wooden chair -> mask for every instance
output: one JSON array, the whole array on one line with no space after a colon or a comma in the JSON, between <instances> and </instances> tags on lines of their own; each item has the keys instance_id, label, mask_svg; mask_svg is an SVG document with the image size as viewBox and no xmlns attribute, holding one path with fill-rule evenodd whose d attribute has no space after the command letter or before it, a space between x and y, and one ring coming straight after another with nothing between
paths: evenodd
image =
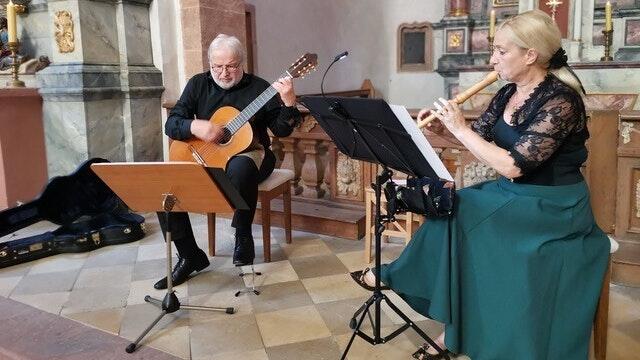
<instances>
[{"instance_id":1,"label":"wooden chair","mask_svg":"<svg viewBox=\"0 0 640 360\"><path fill-rule=\"evenodd\" d=\"M406 246L411 239L414 229L414 221L420 226L424 221L424 216L408 212L408 213L395 215L396 221L389 224L391 227L384 230L382 236L383 241L388 242L388 238L391 236L404 238ZM375 237L375 228L373 223L375 214L374 208L376 204L375 193L373 189L367 188L365 191L365 235L364 258L366 263L371 263L373 259L372 252L372 241ZM382 202L381 214L386 214L385 206L386 200L383 195L381 200ZM395 180L396 184L402 181Z\"/></svg>"},{"instance_id":2,"label":"wooden chair","mask_svg":"<svg viewBox=\"0 0 640 360\"><path fill-rule=\"evenodd\" d=\"M291 185L291 181L294 177L293 171L285 169L275 169L271 175L265 180L259 184L258 192L258 198L261 204L261 215L263 235L264 259L265 262L270 262L270 249L271 241L270 237L271 217L271 200L281 195L283 196L283 214L286 243L291 243L291 195L290 191ZM208 231L209 256L215 256L216 245L215 244L215 213L207 213Z\"/></svg>"},{"instance_id":3,"label":"wooden chair","mask_svg":"<svg viewBox=\"0 0 640 360\"><path fill-rule=\"evenodd\" d=\"M605 360L607 347L608 323L609 301L609 295L611 275L611 254L615 253L618 249L619 245L613 237L609 236L611 247L609 261L606 273L604 278L599 300L594 321L593 331L594 345L594 354L596 360Z\"/></svg>"}]
</instances>

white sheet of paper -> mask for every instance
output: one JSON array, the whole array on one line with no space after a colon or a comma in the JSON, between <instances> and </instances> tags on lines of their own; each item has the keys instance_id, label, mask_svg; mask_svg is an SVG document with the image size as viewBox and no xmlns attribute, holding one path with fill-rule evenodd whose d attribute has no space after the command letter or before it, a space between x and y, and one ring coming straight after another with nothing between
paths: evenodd
<instances>
[{"instance_id":1,"label":"white sheet of paper","mask_svg":"<svg viewBox=\"0 0 640 360\"><path fill-rule=\"evenodd\" d=\"M422 156L426 159L438 176L442 179L450 181L455 181L444 165L439 157L415 122L410 115L404 106L389 104L391 109L399 120L416 145L421 152Z\"/></svg>"}]
</instances>

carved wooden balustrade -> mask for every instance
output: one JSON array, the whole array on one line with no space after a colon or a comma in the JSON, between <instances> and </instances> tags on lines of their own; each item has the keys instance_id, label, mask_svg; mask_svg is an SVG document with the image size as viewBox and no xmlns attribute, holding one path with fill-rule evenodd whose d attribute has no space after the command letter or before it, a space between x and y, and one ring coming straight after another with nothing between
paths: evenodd
<instances>
[{"instance_id":1,"label":"carved wooden balustrade","mask_svg":"<svg viewBox=\"0 0 640 360\"><path fill-rule=\"evenodd\" d=\"M287 138L273 138L272 148L279 160L277 167L290 169L294 171L295 175L292 192L297 199L322 199L346 203L361 204L364 200L364 187L368 182L365 171L365 166L361 161L353 160L338 152L335 145L306 108L300 107L303 117L301 125ZM374 94L374 90L369 80L365 80L360 90L334 92L326 95L335 96L360 97L371 98Z\"/></svg>"}]
</instances>

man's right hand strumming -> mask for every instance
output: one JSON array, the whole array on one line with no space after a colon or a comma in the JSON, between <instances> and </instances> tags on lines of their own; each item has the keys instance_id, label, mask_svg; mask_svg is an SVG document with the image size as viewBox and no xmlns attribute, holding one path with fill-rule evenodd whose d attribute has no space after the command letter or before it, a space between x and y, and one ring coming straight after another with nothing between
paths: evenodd
<instances>
[{"instance_id":1,"label":"man's right hand strumming","mask_svg":"<svg viewBox=\"0 0 640 360\"><path fill-rule=\"evenodd\" d=\"M223 135L223 129L221 126L214 124L207 120L195 119L197 120L192 121L190 129L192 134L199 139L206 142L218 143Z\"/></svg>"}]
</instances>

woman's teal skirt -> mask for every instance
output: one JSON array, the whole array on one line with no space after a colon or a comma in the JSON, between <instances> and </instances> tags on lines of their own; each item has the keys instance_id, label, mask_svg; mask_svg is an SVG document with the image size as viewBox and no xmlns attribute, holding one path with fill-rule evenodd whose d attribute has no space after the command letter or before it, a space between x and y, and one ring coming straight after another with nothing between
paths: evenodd
<instances>
[{"instance_id":1,"label":"woman's teal skirt","mask_svg":"<svg viewBox=\"0 0 640 360\"><path fill-rule=\"evenodd\" d=\"M445 344L451 351L468 355L473 360L516 359L520 360L587 359L591 327L609 255L610 241L595 223L591 209L588 188L584 182L560 186L541 186L517 184L503 178L457 191L455 217L427 220L417 232L400 257L380 270L381 280L395 291L417 312L445 324Z\"/></svg>"}]
</instances>

